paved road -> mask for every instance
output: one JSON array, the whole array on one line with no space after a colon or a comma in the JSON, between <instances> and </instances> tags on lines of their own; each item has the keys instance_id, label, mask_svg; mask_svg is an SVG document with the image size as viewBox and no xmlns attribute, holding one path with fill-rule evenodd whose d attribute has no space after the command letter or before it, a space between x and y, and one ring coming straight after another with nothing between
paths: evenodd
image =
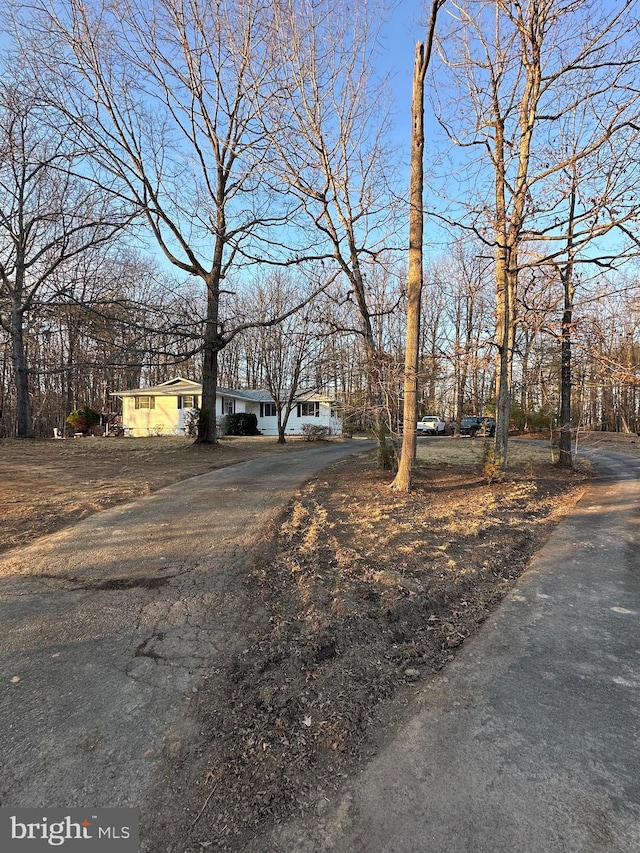
<instances>
[{"instance_id":1,"label":"paved road","mask_svg":"<svg viewBox=\"0 0 640 853\"><path fill-rule=\"evenodd\" d=\"M595 853L640 851L640 460L622 454L597 453L599 475L571 515L558 528L509 597L421 696L415 718L356 777L316 823L290 823L254 849L282 853Z\"/></svg>"},{"instance_id":2,"label":"paved road","mask_svg":"<svg viewBox=\"0 0 640 853\"><path fill-rule=\"evenodd\" d=\"M354 442L263 458L203 475L141 498L138 502L106 511L0 558L0 721L0 801L3 806L63 807L138 806L152 781L162 750L170 750L185 734L186 708L205 666L218 656L232 656L243 643L242 631L264 616L248 603L242 581L248 562L260 557L259 533L265 533L296 487L324 466L372 446L371 442Z\"/></svg>"}]
</instances>

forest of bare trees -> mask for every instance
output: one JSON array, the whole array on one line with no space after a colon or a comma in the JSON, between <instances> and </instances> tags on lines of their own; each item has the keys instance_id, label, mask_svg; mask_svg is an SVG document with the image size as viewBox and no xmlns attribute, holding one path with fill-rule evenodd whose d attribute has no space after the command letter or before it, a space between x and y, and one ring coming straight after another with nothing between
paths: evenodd
<instances>
[{"instance_id":1,"label":"forest of bare trees","mask_svg":"<svg viewBox=\"0 0 640 853\"><path fill-rule=\"evenodd\" d=\"M407 305L410 116L394 110L392 90L379 69L385 23L385 7L326 0L252 2L183 0L36 0L28 5L14 2L2 44L3 79L0 98L0 437L50 437L81 404L112 414L113 391L160 382L178 375L204 382L199 440L216 441L215 419L207 418L216 387L267 388L287 409L302 390L328 391L344 404L345 429L402 433ZM505 456L509 429L559 430L570 462L571 434L577 428L640 431L640 288L637 263L640 165L640 42L635 4L559 0L448 0L440 5L431 68L425 78L424 211L430 243L425 243L417 371L418 410L458 420L466 414L497 414L496 452Z\"/></svg>"}]
</instances>

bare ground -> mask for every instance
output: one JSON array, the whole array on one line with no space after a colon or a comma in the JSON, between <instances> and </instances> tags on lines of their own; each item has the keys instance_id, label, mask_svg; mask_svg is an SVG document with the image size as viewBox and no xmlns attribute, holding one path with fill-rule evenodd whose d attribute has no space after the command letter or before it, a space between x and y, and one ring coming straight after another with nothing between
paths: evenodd
<instances>
[{"instance_id":1,"label":"bare ground","mask_svg":"<svg viewBox=\"0 0 640 853\"><path fill-rule=\"evenodd\" d=\"M399 495L388 489L389 475L374 469L368 455L335 465L302 489L284 510L268 550L245 581L252 600L268 614L267 626L254 633L244 652L223 672L216 671L193 704L200 737L172 757L164 782L170 813L156 822L157 851L264 851L264 837L271 825L294 814L320 813L340 781L376 750L410 711L413 695L445 664L502 598L558 522L582 495L588 472L564 472L552 466L548 448L513 443L511 468L500 481L489 484L482 475L482 441L443 439L420 441L420 462L412 495ZM32 443L0 442L0 492L10 522L1 533L0 549L19 544L106 506L258 452L276 452L274 441L231 441L214 450L154 438L134 447L131 439ZM638 453L638 443L630 438L608 448Z\"/></svg>"},{"instance_id":2,"label":"bare ground","mask_svg":"<svg viewBox=\"0 0 640 853\"><path fill-rule=\"evenodd\" d=\"M226 438L215 446L196 446L190 438L89 438L65 440L0 440L0 497L2 509L2 524L0 528L0 553L62 528L103 509L132 500L178 481L247 460L261 454L299 450L313 445L307 442L289 439L286 445L278 445L273 438Z\"/></svg>"}]
</instances>

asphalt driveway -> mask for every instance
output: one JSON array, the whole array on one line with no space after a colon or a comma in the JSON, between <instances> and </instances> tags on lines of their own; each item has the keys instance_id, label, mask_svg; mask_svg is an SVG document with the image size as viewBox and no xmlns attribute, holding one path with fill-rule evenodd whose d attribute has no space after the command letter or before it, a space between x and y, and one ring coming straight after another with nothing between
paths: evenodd
<instances>
[{"instance_id":1,"label":"asphalt driveway","mask_svg":"<svg viewBox=\"0 0 640 853\"><path fill-rule=\"evenodd\" d=\"M162 757L184 738L188 707L205 666L217 657L232 657L243 642L243 630L264 616L247 602L241 578L248 561L258 559L269 538L269 527L296 488L323 467L370 447L372 442L351 442L262 458L190 479L142 498L135 503L106 510L60 532L4 555L0 560L0 667L1 675L0 802L5 807L139 807Z\"/></svg>"}]
</instances>

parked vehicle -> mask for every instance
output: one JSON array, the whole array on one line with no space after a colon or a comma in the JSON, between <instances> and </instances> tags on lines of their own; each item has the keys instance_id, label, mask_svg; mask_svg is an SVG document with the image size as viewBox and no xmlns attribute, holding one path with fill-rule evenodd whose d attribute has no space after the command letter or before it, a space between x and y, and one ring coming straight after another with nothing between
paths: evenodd
<instances>
[{"instance_id":1,"label":"parked vehicle","mask_svg":"<svg viewBox=\"0 0 640 853\"><path fill-rule=\"evenodd\" d=\"M447 428L447 424L442 417L434 415L425 415L416 425L418 434L427 435L445 435Z\"/></svg>"},{"instance_id":2,"label":"parked vehicle","mask_svg":"<svg viewBox=\"0 0 640 853\"><path fill-rule=\"evenodd\" d=\"M474 438L478 435L490 437L494 436L496 424L494 418L483 416L470 416L462 418L460 424L459 435L468 435Z\"/></svg>"}]
</instances>

